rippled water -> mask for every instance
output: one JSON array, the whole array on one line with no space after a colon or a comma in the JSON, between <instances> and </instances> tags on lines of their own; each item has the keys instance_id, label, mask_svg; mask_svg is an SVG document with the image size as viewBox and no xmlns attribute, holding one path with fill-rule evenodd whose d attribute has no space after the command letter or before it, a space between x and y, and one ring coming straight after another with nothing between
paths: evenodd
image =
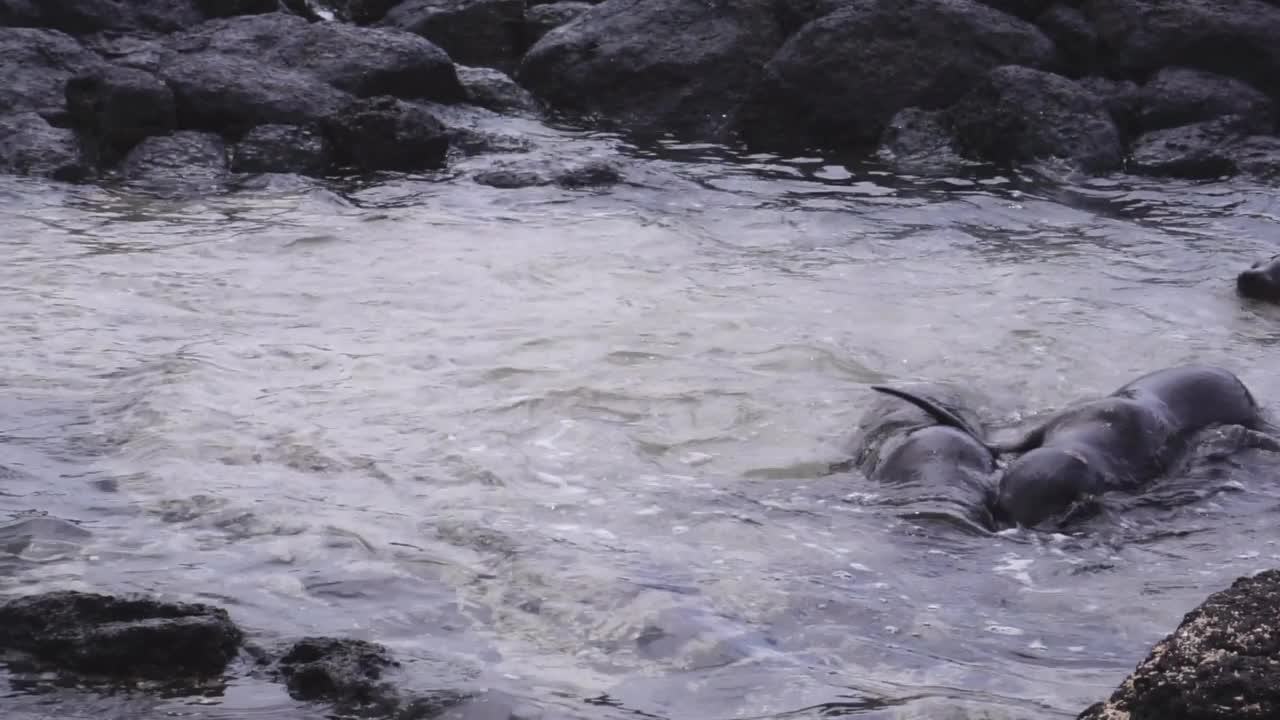
<instances>
[{"instance_id":1,"label":"rippled water","mask_svg":"<svg viewBox=\"0 0 1280 720\"><path fill-rule=\"evenodd\" d=\"M1241 303L1233 294L1234 273L1280 246L1280 198L1263 186L1114 180L1052 186L1017 177L913 178L808 159L734 158L712 148L670 146L641 151L606 138L564 135L564 148L623 151L625 183L605 190L494 190L457 175L345 187L267 183L209 199L181 200L0 179L0 465L0 518L0 592L68 588L150 592L220 603L259 638L321 633L367 636L428 668L429 683L485 691L460 717L587 718L1067 718L1106 694L1206 594L1280 558L1276 457L1257 452L1157 488L1152 501L1121 500L1074 537L1020 532L985 536L902 517L902 502L857 476L819 474L842 450L875 381L922 378L959 382L989 399L982 412L1001 428L1077 398L1108 392L1147 370L1195 359L1234 369L1272 411L1280 407L1280 311ZM222 694L198 700L12 690L3 700L21 717L308 718L277 689L237 679Z\"/></svg>"}]
</instances>

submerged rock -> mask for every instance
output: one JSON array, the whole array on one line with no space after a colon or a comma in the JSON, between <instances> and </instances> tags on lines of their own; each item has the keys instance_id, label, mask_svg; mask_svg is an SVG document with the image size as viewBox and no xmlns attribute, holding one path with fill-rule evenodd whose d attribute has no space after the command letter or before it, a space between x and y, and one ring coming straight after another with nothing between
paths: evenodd
<instances>
[{"instance_id":1,"label":"submerged rock","mask_svg":"<svg viewBox=\"0 0 1280 720\"><path fill-rule=\"evenodd\" d=\"M1128 168L1133 172L1150 175L1178 177L1192 179L1209 179L1233 174L1237 171L1236 148L1255 129L1248 120L1235 116L1230 116L1213 120L1145 133L1136 140L1132 148Z\"/></svg>"},{"instance_id":2,"label":"submerged rock","mask_svg":"<svg viewBox=\"0 0 1280 720\"><path fill-rule=\"evenodd\" d=\"M1065 77L1023 67L1005 66L992 71L947 112L962 153L975 158L1004 163L1015 163L1054 158L1064 159L1087 171L1105 171L1120 167L1123 156L1120 134L1103 102L1092 93Z\"/></svg>"},{"instance_id":3,"label":"submerged rock","mask_svg":"<svg viewBox=\"0 0 1280 720\"><path fill-rule=\"evenodd\" d=\"M746 98L761 69L784 39L773 0L741 0L733 2L708 2L704 0L610 0L543 37L526 54L515 78L556 109L600 118L641 131L676 131L708 137L717 136L727 128L730 114Z\"/></svg>"},{"instance_id":4,"label":"submerged rock","mask_svg":"<svg viewBox=\"0 0 1280 720\"><path fill-rule=\"evenodd\" d=\"M1154 647L1149 655L1106 702L1094 704L1080 715L1080 720L1163 720L1167 718L1195 718L1199 720L1261 720L1280 717L1280 622L1276 613L1280 605L1280 571L1270 570L1235 581L1230 588L1211 595L1201 606L1186 615L1177 629Z\"/></svg>"},{"instance_id":5,"label":"submerged rock","mask_svg":"<svg viewBox=\"0 0 1280 720\"><path fill-rule=\"evenodd\" d=\"M523 40L524 0L406 0L390 10L379 24L417 34L442 47L453 60L462 64L511 70L515 67L525 46Z\"/></svg>"},{"instance_id":6,"label":"submerged rock","mask_svg":"<svg viewBox=\"0 0 1280 720\"><path fill-rule=\"evenodd\" d=\"M362 171L413 171L443 167L449 143L446 127L426 108L389 97L357 101L325 122L326 133L340 162Z\"/></svg>"},{"instance_id":7,"label":"submerged rock","mask_svg":"<svg viewBox=\"0 0 1280 720\"><path fill-rule=\"evenodd\" d=\"M91 168L85 161L77 138L71 130L51 126L42 116L33 112L0 115L0 172L11 174L44 177L64 181L78 181L91 174Z\"/></svg>"},{"instance_id":8,"label":"submerged rock","mask_svg":"<svg viewBox=\"0 0 1280 720\"><path fill-rule=\"evenodd\" d=\"M758 90L739 118L739 125L750 144L767 147L802 148L813 145L835 149L860 149L874 144L893 115L905 108L938 109L953 103L988 71L1000 65L1048 66L1054 59L1054 45L1034 25L971 0L851 0L841 9L806 25L783 45L766 67Z\"/></svg>"},{"instance_id":9,"label":"submerged rock","mask_svg":"<svg viewBox=\"0 0 1280 720\"><path fill-rule=\"evenodd\" d=\"M434 717L446 709L467 699L470 695L450 690L413 694L407 693L396 684L393 673L401 667L384 646L357 639L321 637L308 637L294 642L277 662L276 669L291 697L299 700L328 702L341 710L395 717L399 720Z\"/></svg>"},{"instance_id":10,"label":"submerged rock","mask_svg":"<svg viewBox=\"0 0 1280 720\"><path fill-rule=\"evenodd\" d=\"M508 189L554 185L571 189L581 189L610 186L622 182L622 174L614 163L602 159L570 160L539 158L498 161L474 173L472 177L475 182L497 188Z\"/></svg>"},{"instance_id":11,"label":"submerged rock","mask_svg":"<svg viewBox=\"0 0 1280 720\"><path fill-rule=\"evenodd\" d=\"M907 108L894 115L881 135L877 156L900 171L913 173L922 172L929 173L946 172L967 164L967 160L960 155L945 111L929 111L916 108Z\"/></svg>"},{"instance_id":12,"label":"submerged rock","mask_svg":"<svg viewBox=\"0 0 1280 720\"><path fill-rule=\"evenodd\" d=\"M223 186L229 174L227 148L221 137L215 134L192 131L179 131L169 135L149 137L137 145L126 157L120 168L121 175L128 184L138 189L164 196L195 195L219 191Z\"/></svg>"},{"instance_id":13,"label":"submerged rock","mask_svg":"<svg viewBox=\"0 0 1280 720\"><path fill-rule=\"evenodd\" d=\"M242 638L241 631L232 623L225 610L201 604L174 603L141 597L120 597L80 592L61 591L15 598L0 605L0 648L25 653L58 669L98 675L170 678L220 674L237 654Z\"/></svg>"}]
</instances>

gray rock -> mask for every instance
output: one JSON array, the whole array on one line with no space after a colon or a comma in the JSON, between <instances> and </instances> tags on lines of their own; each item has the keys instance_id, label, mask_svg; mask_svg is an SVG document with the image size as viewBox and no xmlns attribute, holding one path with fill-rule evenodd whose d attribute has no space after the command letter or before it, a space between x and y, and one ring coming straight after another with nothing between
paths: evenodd
<instances>
[{"instance_id":1,"label":"gray rock","mask_svg":"<svg viewBox=\"0 0 1280 720\"><path fill-rule=\"evenodd\" d=\"M326 134L339 161L361 171L413 171L443 167L449 144L447 129L427 108L388 97L381 97L358 101L326 121Z\"/></svg>"},{"instance_id":2,"label":"gray rock","mask_svg":"<svg viewBox=\"0 0 1280 720\"><path fill-rule=\"evenodd\" d=\"M903 171L911 172L947 170L966 164L965 159L958 152L945 111L928 111L917 108L907 108L896 113L887 125L881 137L877 155L882 160Z\"/></svg>"},{"instance_id":3,"label":"gray rock","mask_svg":"<svg viewBox=\"0 0 1280 720\"><path fill-rule=\"evenodd\" d=\"M206 18L194 0L138 0L122 2L118 0L0 0L0 21L7 25L55 29L72 34L87 34L106 30L170 32L197 24Z\"/></svg>"},{"instance_id":4,"label":"gray rock","mask_svg":"<svg viewBox=\"0 0 1280 720\"><path fill-rule=\"evenodd\" d=\"M185 130L168 135L148 137L131 150L122 164L120 171L126 183L136 189L163 196L186 196L219 192L224 188L229 172L226 145L219 135Z\"/></svg>"},{"instance_id":5,"label":"gray rock","mask_svg":"<svg viewBox=\"0 0 1280 720\"><path fill-rule=\"evenodd\" d=\"M328 170L332 162L332 156L327 142L322 134L311 128L287 125L263 125L254 128L231 149L231 169L236 172L249 173L292 173L315 176L322 175Z\"/></svg>"},{"instance_id":6,"label":"gray rock","mask_svg":"<svg viewBox=\"0 0 1280 720\"><path fill-rule=\"evenodd\" d=\"M1074 77L1091 74L1100 70L1098 34L1092 22L1075 6L1060 2L1054 4L1037 17L1034 23L1054 42L1060 57L1063 74Z\"/></svg>"},{"instance_id":7,"label":"gray rock","mask_svg":"<svg viewBox=\"0 0 1280 720\"><path fill-rule=\"evenodd\" d=\"M1032 20L1041 14L1052 4L1054 0L979 0L984 4L1011 15L1027 20Z\"/></svg>"},{"instance_id":8,"label":"gray rock","mask_svg":"<svg viewBox=\"0 0 1280 720\"><path fill-rule=\"evenodd\" d=\"M1241 116L1264 128L1275 125L1274 105L1264 94L1242 81L1208 72L1186 68L1167 68L1162 70L1143 86L1139 94L1140 103L1136 119L1143 130L1156 130L1208 120L1227 115Z\"/></svg>"},{"instance_id":9,"label":"gray rock","mask_svg":"<svg viewBox=\"0 0 1280 720\"><path fill-rule=\"evenodd\" d=\"M33 111L52 118L65 117L65 102L66 84L74 76L104 64L100 57L84 48L72 38L60 31L25 28L0 28L0 74L5 79L0 85L0 112L18 112Z\"/></svg>"},{"instance_id":10,"label":"gray rock","mask_svg":"<svg viewBox=\"0 0 1280 720\"><path fill-rule=\"evenodd\" d=\"M1106 107L1097 96L1065 77L1020 66L1003 66L992 71L947 112L961 152L969 157L1001 163L1019 163L1055 158L1067 160L1085 171L1098 172L1119 168L1123 158L1121 137Z\"/></svg>"},{"instance_id":11,"label":"gray rock","mask_svg":"<svg viewBox=\"0 0 1280 720\"><path fill-rule=\"evenodd\" d=\"M73 78L67 83L66 98L68 110L74 123L86 137L90 138L99 156L108 162L117 160L138 142L151 135L166 134L176 129L177 115L173 93L167 85L152 73L125 67L105 65Z\"/></svg>"},{"instance_id":12,"label":"gray rock","mask_svg":"<svg viewBox=\"0 0 1280 720\"><path fill-rule=\"evenodd\" d=\"M498 70L490 68L475 68L457 65L457 75L465 90L467 100L472 104L498 112L521 114L536 114L540 112L540 107L536 99L526 90L518 85L506 74Z\"/></svg>"},{"instance_id":13,"label":"gray rock","mask_svg":"<svg viewBox=\"0 0 1280 720\"><path fill-rule=\"evenodd\" d=\"M1210 179L1234 174L1237 169L1235 147L1254 130L1245 119L1233 116L1145 133L1138 138L1132 146L1128 169L1140 174L1198 179Z\"/></svg>"},{"instance_id":14,"label":"gray rock","mask_svg":"<svg viewBox=\"0 0 1280 720\"><path fill-rule=\"evenodd\" d=\"M1280 624L1277 620L1277 610L1280 606L1280 571L1268 570L1252 577L1239 578L1227 589L1214 594L1184 618L1178 628L1159 643L1106 702L1094 704L1079 716L1080 720L1162 720L1166 718L1194 718L1198 720L1263 720L1280 717Z\"/></svg>"},{"instance_id":15,"label":"gray rock","mask_svg":"<svg viewBox=\"0 0 1280 720\"><path fill-rule=\"evenodd\" d=\"M536 5L528 9L525 14L524 41L527 45L531 46L552 30L568 23L595 7L592 3L569 0L567 1Z\"/></svg>"},{"instance_id":16,"label":"gray rock","mask_svg":"<svg viewBox=\"0 0 1280 720\"><path fill-rule=\"evenodd\" d=\"M490 67L509 71L514 69L525 46L523 40L524 0L405 0L390 11L379 24L417 34L442 47L454 61L464 65Z\"/></svg>"},{"instance_id":17,"label":"gray rock","mask_svg":"<svg viewBox=\"0 0 1280 720\"><path fill-rule=\"evenodd\" d=\"M90 174L90 168L84 160L77 138L71 130L53 127L37 113L27 112L0 115L0 173L45 177L65 181L79 181Z\"/></svg>"},{"instance_id":18,"label":"gray rock","mask_svg":"<svg viewBox=\"0 0 1280 720\"><path fill-rule=\"evenodd\" d=\"M515 78L554 108L574 113L596 117L644 131L668 130L706 137L720 136L727 129L732 111L747 97L761 70L785 37L776 17L776 5L770 0L745 0L729 3L700 0L610 0L572 22L545 35L526 55Z\"/></svg>"},{"instance_id":19,"label":"gray rock","mask_svg":"<svg viewBox=\"0 0 1280 720\"><path fill-rule=\"evenodd\" d=\"M1265 181L1280 181L1280 137L1272 135L1249 136L1231 148L1232 157L1238 171L1255 179ZM1277 278L1277 282L1280 283L1280 273L1273 273Z\"/></svg>"},{"instance_id":20,"label":"gray rock","mask_svg":"<svg viewBox=\"0 0 1280 720\"><path fill-rule=\"evenodd\" d=\"M817 146L839 149L867 147L875 143L893 115L908 106L934 110L954 102L990 70L1001 65L1047 66L1054 61L1054 46L1034 25L970 0L851 0L844 8L812 22L790 38L765 68L763 79L749 107L743 109L739 124L751 145L789 149Z\"/></svg>"}]
</instances>

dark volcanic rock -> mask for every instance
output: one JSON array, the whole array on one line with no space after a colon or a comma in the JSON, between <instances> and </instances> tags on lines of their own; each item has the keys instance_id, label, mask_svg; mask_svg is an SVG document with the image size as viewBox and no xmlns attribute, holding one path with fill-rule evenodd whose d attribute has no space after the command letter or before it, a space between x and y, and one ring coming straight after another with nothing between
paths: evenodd
<instances>
[{"instance_id":1,"label":"dark volcanic rock","mask_svg":"<svg viewBox=\"0 0 1280 720\"><path fill-rule=\"evenodd\" d=\"M205 18L194 0L136 0L124 2L117 0L0 0L0 21L8 25L50 28L74 34L86 34L105 30L170 32L199 23Z\"/></svg>"},{"instance_id":2,"label":"dark volcanic rock","mask_svg":"<svg viewBox=\"0 0 1280 720\"><path fill-rule=\"evenodd\" d=\"M168 196L195 195L216 192L223 188L229 172L226 144L218 135L191 131L179 131L169 135L148 137L136 146L126 157L121 167L121 173L128 184L135 188L159 195Z\"/></svg>"},{"instance_id":3,"label":"dark volcanic rock","mask_svg":"<svg viewBox=\"0 0 1280 720\"><path fill-rule=\"evenodd\" d=\"M200 604L172 603L138 597L121 597L75 592L52 592L13 599L0 606L0 647L23 652L63 669L93 674L119 676L172 677L184 675L209 675L221 673L238 651L242 635L224 610Z\"/></svg>"},{"instance_id":4,"label":"dark volcanic rock","mask_svg":"<svg viewBox=\"0 0 1280 720\"><path fill-rule=\"evenodd\" d=\"M77 181L89 174L89 168L83 159L81 149L74 133L70 130L52 127L41 115L31 112L0 115L0 173L46 177L66 181Z\"/></svg>"},{"instance_id":5,"label":"dark volcanic rock","mask_svg":"<svg viewBox=\"0 0 1280 720\"><path fill-rule=\"evenodd\" d=\"M1078 85L1098 97L1110 113L1119 130L1127 137L1131 137L1136 131L1137 122L1136 118L1140 104L1140 87L1132 81L1116 80L1094 76L1076 79Z\"/></svg>"},{"instance_id":6,"label":"dark volcanic rock","mask_svg":"<svg viewBox=\"0 0 1280 720\"><path fill-rule=\"evenodd\" d=\"M357 169L367 171L411 171L443 167L449 144L446 128L428 109L386 96L354 103L326 122L326 131L338 160Z\"/></svg>"},{"instance_id":7,"label":"dark volcanic rock","mask_svg":"<svg viewBox=\"0 0 1280 720\"><path fill-rule=\"evenodd\" d=\"M515 67L525 46L523 42L524 0L406 0L393 8L380 24L417 34L442 47L454 61L466 65L492 67L510 71Z\"/></svg>"},{"instance_id":8,"label":"dark volcanic rock","mask_svg":"<svg viewBox=\"0 0 1280 720\"><path fill-rule=\"evenodd\" d=\"M945 111L928 111L917 108L907 108L894 115L882 134L877 156L906 172L944 170L966 164L957 149Z\"/></svg>"},{"instance_id":9,"label":"dark volcanic rock","mask_svg":"<svg viewBox=\"0 0 1280 720\"><path fill-rule=\"evenodd\" d=\"M1062 3L1056 3L1035 19L1036 25L1056 44L1064 74L1075 77L1092 73L1098 69L1099 42L1097 32L1092 23L1078 8Z\"/></svg>"},{"instance_id":10,"label":"dark volcanic rock","mask_svg":"<svg viewBox=\"0 0 1280 720\"><path fill-rule=\"evenodd\" d=\"M324 174L331 165L332 157L328 144L322 134L310 128L286 125L263 125L253 129L232 148L231 169L236 172L253 173L294 173L313 176Z\"/></svg>"},{"instance_id":11,"label":"dark volcanic rock","mask_svg":"<svg viewBox=\"0 0 1280 720\"><path fill-rule=\"evenodd\" d=\"M197 7L209 18L221 18L241 15L262 14L274 12L281 9L281 0L196 0Z\"/></svg>"},{"instance_id":12,"label":"dark volcanic rock","mask_svg":"<svg viewBox=\"0 0 1280 720\"><path fill-rule=\"evenodd\" d=\"M947 112L962 153L971 157L1003 163L1015 163L1052 158L1068 159L1084 170L1097 172L1118 168L1124 156L1120 135L1107 109L1095 95L1065 77L1023 67L1005 66L992 71Z\"/></svg>"},{"instance_id":13,"label":"dark volcanic rock","mask_svg":"<svg viewBox=\"0 0 1280 720\"><path fill-rule=\"evenodd\" d=\"M983 4L994 8L1006 13L1028 20L1034 19L1042 13L1052 4L1054 0L979 0Z\"/></svg>"},{"instance_id":14,"label":"dark volcanic rock","mask_svg":"<svg viewBox=\"0 0 1280 720\"><path fill-rule=\"evenodd\" d=\"M1084 4L1085 12L1094 19L1108 65L1134 79L1141 79L1164 67L1177 66L1194 67L1245 80L1274 96L1280 93L1280 5L1254 0L1090 0Z\"/></svg>"},{"instance_id":15,"label":"dark volcanic rock","mask_svg":"<svg viewBox=\"0 0 1280 720\"><path fill-rule=\"evenodd\" d=\"M547 34L527 52L516 79L556 108L585 115L596 115L640 131L670 130L709 137L717 135L727 127L729 113L745 99L764 65L784 38L772 0L736 0L732 2L709 2L705 0L609 0L571 23Z\"/></svg>"},{"instance_id":16,"label":"dark volcanic rock","mask_svg":"<svg viewBox=\"0 0 1280 720\"><path fill-rule=\"evenodd\" d=\"M525 12L524 42L531 46L552 30L566 24L588 11L594 6L590 3L571 0L533 6Z\"/></svg>"},{"instance_id":17,"label":"dark volcanic rock","mask_svg":"<svg viewBox=\"0 0 1280 720\"><path fill-rule=\"evenodd\" d=\"M1238 171L1259 180L1280 181L1280 137L1267 135L1249 137L1232 147L1231 151L1233 159Z\"/></svg>"},{"instance_id":18,"label":"dark volcanic rock","mask_svg":"<svg viewBox=\"0 0 1280 720\"><path fill-rule=\"evenodd\" d=\"M739 123L747 140L755 145L790 148L814 145L835 148L861 148L874 143L895 113L906 107L937 109L952 103L989 70L1000 65L1013 64L1037 67L1049 65L1054 59L1054 46L1038 29L1024 21L968 0L851 0L845 8L810 23L790 38L766 67L762 83Z\"/></svg>"},{"instance_id":19,"label":"dark volcanic rock","mask_svg":"<svg viewBox=\"0 0 1280 720\"><path fill-rule=\"evenodd\" d=\"M390 95L403 98L457 101L464 97L450 58L439 47L413 34L390 29L358 28L335 23L308 23L300 18L281 13L271 15L242 17L210 22L176 39L173 46L184 53L216 53L307 74L334 87L358 96Z\"/></svg>"},{"instance_id":20,"label":"dark volcanic rock","mask_svg":"<svg viewBox=\"0 0 1280 720\"><path fill-rule=\"evenodd\" d=\"M612 186L622 181L622 175L616 165L605 160L593 159L566 162L562 160L530 158L512 161L500 161L473 174L472 179L480 184L502 189L510 189L554 185L570 189L583 189Z\"/></svg>"},{"instance_id":21,"label":"dark volcanic rock","mask_svg":"<svg viewBox=\"0 0 1280 720\"><path fill-rule=\"evenodd\" d=\"M176 109L173 93L167 85L151 73L125 67L104 65L88 73L74 77L67 83L66 98L68 110L74 123L92 142L99 155L108 161L116 160L145 137L168 133L176 128Z\"/></svg>"},{"instance_id":22,"label":"dark volcanic rock","mask_svg":"<svg viewBox=\"0 0 1280 720\"><path fill-rule=\"evenodd\" d=\"M465 91L468 102L497 112L506 112L532 114L540 113L540 107L536 99L526 90L522 88L503 72L490 68L476 68L457 66L456 71Z\"/></svg>"},{"instance_id":23,"label":"dark volcanic rock","mask_svg":"<svg viewBox=\"0 0 1280 720\"><path fill-rule=\"evenodd\" d=\"M34 111L51 118L65 116L65 90L67 81L72 77L102 64L101 58L85 49L71 37L59 31L24 28L0 28L0 75L4 78L0 85L0 113Z\"/></svg>"},{"instance_id":24,"label":"dark volcanic rock","mask_svg":"<svg viewBox=\"0 0 1280 720\"><path fill-rule=\"evenodd\" d=\"M1243 118L1231 116L1199 123L1144 133L1133 143L1128 168L1133 172L1150 175L1179 177L1193 179L1206 179L1230 175L1236 172L1236 146L1255 129Z\"/></svg>"},{"instance_id":25,"label":"dark volcanic rock","mask_svg":"<svg viewBox=\"0 0 1280 720\"><path fill-rule=\"evenodd\" d=\"M1186 615L1177 629L1154 647L1149 655L1105 703L1094 704L1079 716L1080 720L1161 720L1179 718L1202 720L1269 720L1280 716L1280 622L1276 613L1280 605L1280 571L1269 570L1252 577L1240 578L1229 588L1210 596L1201 606Z\"/></svg>"},{"instance_id":26,"label":"dark volcanic rock","mask_svg":"<svg viewBox=\"0 0 1280 720\"><path fill-rule=\"evenodd\" d=\"M234 135L261 124L310 124L332 115L349 103L350 96L306 73L273 68L265 72L262 64L249 59L209 52L182 56L163 68L162 75L174 92L180 127L202 129Z\"/></svg>"},{"instance_id":27,"label":"dark volcanic rock","mask_svg":"<svg viewBox=\"0 0 1280 720\"><path fill-rule=\"evenodd\" d=\"M1272 103L1265 95L1244 82L1212 73L1186 68L1166 68L1153 77L1142 89L1139 96L1141 104L1137 114L1137 121L1144 130L1156 130L1208 120L1227 115L1236 115L1249 120L1262 128L1274 126L1275 118Z\"/></svg>"},{"instance_id":28,"label":"dark volcanic rock","mask_svg":"<svg viewBox=\"0 0 1280 720\"><path fill-rule=\"evenodd\" d=\"M383 646L360 640L309 636L294 643L277 662L277 669L291 696L299 700L329 702L341 709L370 711L407 720L432 717L467 698L465 694L448 691L419 695L407 695L387 678L400 666Z\"/></svg>"}]
</instances>

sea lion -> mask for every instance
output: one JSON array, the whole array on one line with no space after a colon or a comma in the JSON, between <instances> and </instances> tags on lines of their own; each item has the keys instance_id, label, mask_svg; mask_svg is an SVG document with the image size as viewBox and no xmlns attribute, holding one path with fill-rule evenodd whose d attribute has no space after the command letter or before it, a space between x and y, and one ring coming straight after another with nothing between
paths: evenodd
<instances>
[{"instance_id":1,"label":"sea lion","mask_svg":"<svg viewBox=\"0 0 1280 720\"><path fill-rule=\"evenodd\" d=\"M1240 296L1253 299L1280 303L1280 253L1267 260L1259 261L1255 263L1248 269L1240 273L1237 279L1237 291Z\"/></svg>"},{"instance_id":2,"label":"sea lion","mask_svg":"<svg viewBox=\"0 0 1280 720\"><path fill-rule=\"evenodd\" d=\"M1253 395L1233 373L1218 367L1192 364L1155 371L1130 382L1107 397L1077 403L1058 412L1018 442L994 448L999 453L1025 453L1009 464L999 481L996 503L997 519L1031 528L1071 507L1078 500L1110 490L1134 489L1165 471L1195 432L1212 425L1238 425L1255 430L1270 429Z\"/></svg>"},{"instance_id":3,"label":"sea lion","mask_svg":"<svg viewBox=\"0 0 1280 720\"><path fill-rule=\"evenodd\" d=\"M982 440L982 422L964 403L955 389L936 383L914 383L910 390L872 386L879 392L891 397L880 398L867 408L860 420L853 443L851 464L873 482L895 488L892 504L912 508L911 515L943 515L960 518L987 530L994 529L993 515L995 456Z\"/></svg>"}]
</instances>

